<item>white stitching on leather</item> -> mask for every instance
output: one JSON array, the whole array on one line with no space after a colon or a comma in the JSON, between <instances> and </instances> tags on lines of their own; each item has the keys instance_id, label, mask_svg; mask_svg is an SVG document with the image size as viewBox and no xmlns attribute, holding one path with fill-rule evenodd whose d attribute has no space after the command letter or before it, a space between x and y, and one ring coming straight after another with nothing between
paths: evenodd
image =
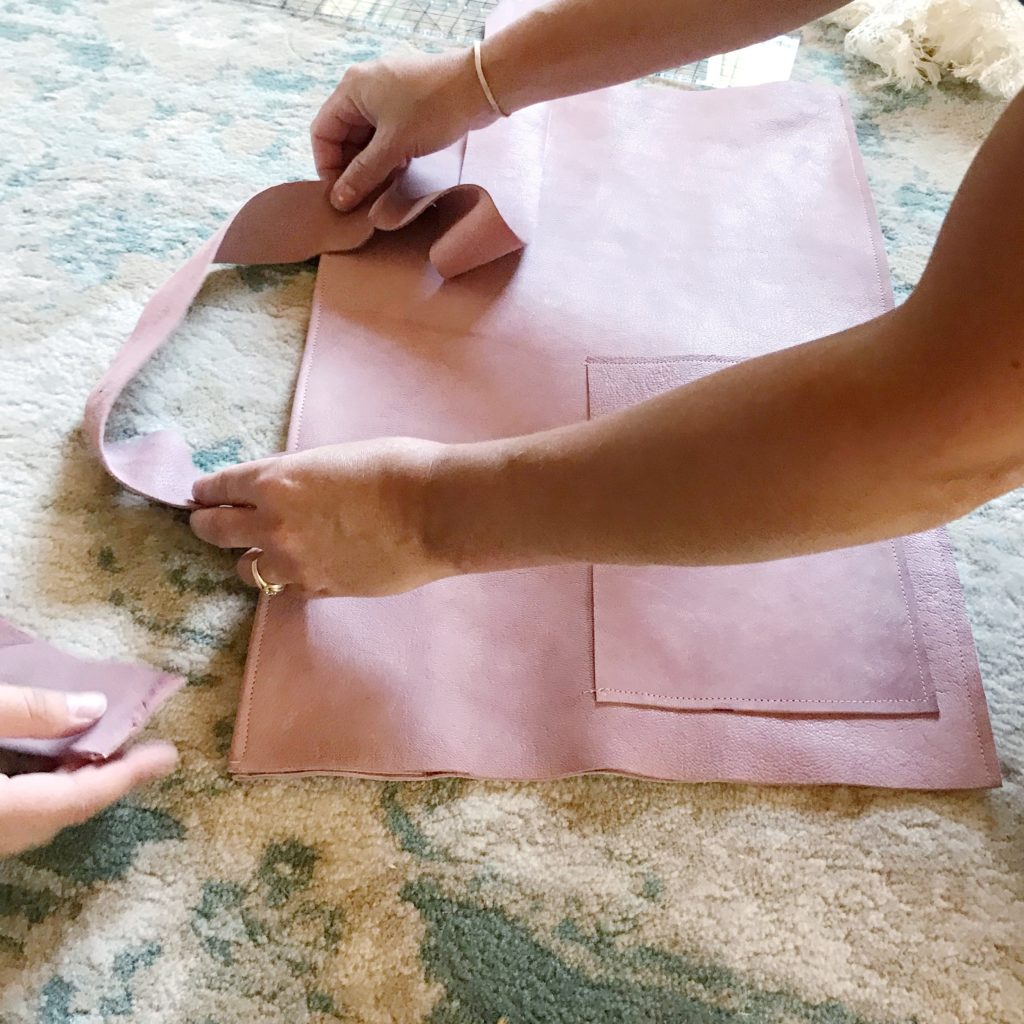
<instances>
[{"instance_id":1,"label":"white stitching on leather","mask_svg":"<svg viewBox=\"0 0 1024 1024\"><path fill-rule=\"evenodd\" d=\"M295 448L300 448L304 409L308 383L319 336L322 305L320 298L323 277L322 267L318 265L312 300L312 315L302 362L303 372L296 388L295 433ZM244 721L242 744L239 761L243 760L247 753L250 731L250 721L254 705L253 692L258 678L262 647L267 619L273 607L265 595L260 595L257 611L257 619L254 625L255 646L252 671L245 685L242 698L246 705L246 715Z\"/></svg>"},{"instance_id":2,"label":"white stitching on leather","mask_svg":"<svg viewBox=\"0 0 1024 1024\"><path fill-rule=\"evenodd\" d=\"M889 704L918 703L919 698L864 700L842 700L807 698L768 698L717 696L711 697L689 696L677 696L637 691L600 687L595 689L593 693L609 693L656 698L681 702L700 701L704 702L721 701L728 701L752 703L789 704L817 703L822 704Z\"/></svg>"},{"instance_id":3,"label":"white stitching on leather","mask_svg":"<svg viewBox=\"0 0 1024 1024\"><path fill-rule=\"evenodd\" d=\"M912 613L895 539L890 539L889 543L896 566L919 674L920 696L910 698L841 700L806 698L761 698L721 695L713 697L677 696L661 693L627 690L595 686L592 694L608 693L678 702L719 701L771 704L828 704L837 705L916 704L927 702L930 696L937 698L934 692L929 696L925 685L924 668L916 634L922 628ZM586 364L613 364L624 365L691 362L718 365L737 365L743 362L742 358L694 355L675 356L613 357L587 357ZM595 681L597 676L595 589L592 583L591 596L592 644L594 651L593 669ZM588 417L591 399L591 380L587 373ZM594 579L592 566L590 579Z\"/></svg>"}]
</instances>

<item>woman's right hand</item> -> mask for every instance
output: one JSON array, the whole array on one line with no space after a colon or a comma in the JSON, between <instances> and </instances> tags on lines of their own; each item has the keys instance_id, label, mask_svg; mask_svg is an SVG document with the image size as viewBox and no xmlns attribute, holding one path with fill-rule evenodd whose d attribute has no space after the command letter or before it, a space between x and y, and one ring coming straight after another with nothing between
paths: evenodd
<instances>
[{"instance_id":1,"label":"woman's right hand","mask_svg":"<svg viewBox=\"0 0 1024 1024\"><path fill-rule=\"evenodd\" d=\"M452 54L391 56L351 66L312 122L311 133L313 153L319 177L331 187L331 203L340 210L349 210L359 204L397 169L404 167L411 159L441 150L466 134L495 120L476 75L472 50Z\"/></svg>"}]
</instances>

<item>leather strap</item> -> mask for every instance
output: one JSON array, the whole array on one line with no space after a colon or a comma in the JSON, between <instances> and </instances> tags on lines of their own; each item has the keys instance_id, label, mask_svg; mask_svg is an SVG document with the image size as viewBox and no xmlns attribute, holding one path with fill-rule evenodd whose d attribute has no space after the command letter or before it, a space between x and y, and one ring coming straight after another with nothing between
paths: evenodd
<instances>
[{"instance_id":1,"label":"leather strap","mask_svg":"<svg viewBox=\"0 0 1024 1024\"><path fill-rule=\"evenodd\" d=\"M429 259L442 278L453 277L520 249L528 241L536 221L548 117L544 103L504 119L435 154L415 160L374 202L345 215L331 208L322 182L309 181L277 185L254 196L153 295L124 346L87 400L84 424L86 439L108 472L126 488L159 503L180 508L192 507L192 484L202 475L193 462L191 448L176 431L163 430L117 442L105 441L105 430L111 409L128 383L167 340L186 315L212 263L277 264L304 261L323 254L353 251L366 243L376 230L395 231L407 225L432 205L442 206L444 228L431 247ZM488 18L486 35L493 34L530 8L529 0L504 0Z\"/></svg>"},{"instance_id":2,"label":"leather strap","mask_svg":"<svg viewBox=\"0 0 1024 1024\"><path fill-rule=\"evenodd\" d=\"M517 250L526 242L530 207L528 196L515 210L518 232L512 230L483 186L458 184L464 146L421 160L372 204L345 215L329 206L322 183L310 181L279 185L257 194L158 289L145 307L130 337L87 400L84 425L87 440L108 472L126 488L157 502L180 508L191 507L191 487L201 474L193 462L191 448L179 434L167 429L113 443L105 439L105 428L113 405L130 380L161 347L185 317L212 263L277 264L303 261L325 253L351 251L365 244L377 229L396 230L408 224L432 204L450 205L451 223L430 249L430 260L442 277L451 277Z\"/></svg>"}]
</instances>

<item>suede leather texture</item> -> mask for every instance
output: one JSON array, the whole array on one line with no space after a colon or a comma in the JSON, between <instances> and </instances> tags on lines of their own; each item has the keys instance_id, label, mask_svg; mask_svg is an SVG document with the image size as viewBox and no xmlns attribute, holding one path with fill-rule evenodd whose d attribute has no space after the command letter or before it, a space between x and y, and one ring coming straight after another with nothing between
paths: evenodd
<instances>
[{"instance_id":1,"label":"suede leather texture","mask_svg":"<svg viewBox=\"0 0 1024 1024\"><path fill-rule=\"evenodd\" d=\"M92 661L78 658L30 635L0 618L0 679L7 684L68 692L102 692L108 699L108 710L95 724L75 735L55 740L0 738L0 770L9 773L21 765L46 768L61 764L105 760L116 754L172 694L185 685L182 677L146 666L109 661ZM12 759L10 755L24 755L26 761Z\"/></svg>"},{"instance_id":2,"label":"suede leather texture","mask_svg":"<svg viewBox=\"0 0 1024 1024\"><path fill-rule=\"evenodd\" d=\"M723 365L841 330L892 308L875 216L841 96L790 83L702 94L621 87L566 99L500 122L421 162L372 203L348 216L332 212L318 183L283 185L257 196L158 293L89 405L86 430L108 469L129 488L160 501L186 508L196 471L186 444L167 432L107 445L104 424L118 392L182 319L211 262L272 263L323 253L291 424L288 450L391 434L467 442L541 430L612 411ZM999 776L974 650L945 534L936 533L783 563L716 569L567 566L456 578L390 598L307 600L291 591L259 603L229 764L239 775L342 774L401 779L445 775L536 780L599 770L662 779L948 788L998 786Z\"/></svg>"}]
</instances>

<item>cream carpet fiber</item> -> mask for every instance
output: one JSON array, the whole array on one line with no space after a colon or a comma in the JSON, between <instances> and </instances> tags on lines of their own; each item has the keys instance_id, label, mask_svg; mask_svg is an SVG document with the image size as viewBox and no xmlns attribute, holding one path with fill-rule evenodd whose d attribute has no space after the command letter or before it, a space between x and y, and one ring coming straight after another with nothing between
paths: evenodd
<instances>
[{"instance_id":1,"label":"cream carpet fiber","mask_svg":"<svg viewBox=\"0 0 1024 1024\"><path fill-rule=\"evenodd\" d=\"M0 615L81 655L144 660L188 674L190 682L150 729L179 743L184 761L175 776L41 850L0 865L0 1020L1 1024L401 1022L613 1022L1013 1024L1024 1020L1022 933L1024 706L1021 657L1024 499L1011 494L953 527L1007 784L994 793L951 796L654 784L597 777L537 786L446 782L399 786L357 781L233 782L224 769L253 601L233 580L230 559L195 542L182 518L118 492L83 449L77 429L85 396L122 341L148 294L247 195L282 179L310 174L306 125L346 63L376 54L391 41L259 7L202 0L9 0L0 7L0 250L0 302ZM310 299L313 271L307 267L215 272L192 319L123 404L117 429L137 431L172 422L183 427L208 469L280 446ZM900 298L912 288L965 166L1002 106L961 85L911 95L869 87L878 71L843 55L840 33L809 28L795 76L839 82L850 92Z\"/></svg>"}]
</instances>

